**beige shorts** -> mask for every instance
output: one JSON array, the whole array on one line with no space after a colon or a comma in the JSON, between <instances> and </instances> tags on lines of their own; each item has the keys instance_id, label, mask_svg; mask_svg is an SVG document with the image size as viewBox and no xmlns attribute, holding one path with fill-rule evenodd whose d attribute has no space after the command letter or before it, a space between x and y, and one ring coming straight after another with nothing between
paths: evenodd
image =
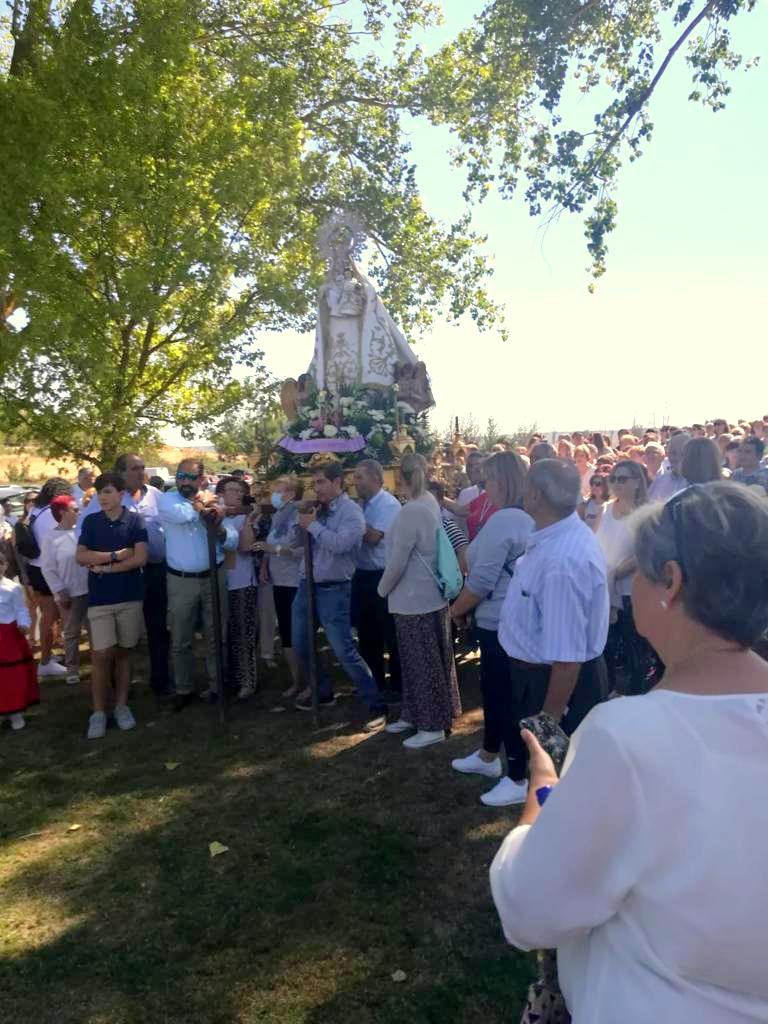
<instances>
[{"instance_id":1,"label":"beige shorts","mask_svg":"<svg viewBox=\"0 0 768 1024\"><path fill-rule=\"evenodd\" d=\"M96 651L102 651L116 646L127 649L133 648L138 644L141 634L143 617L142 612L142 602L135 601L115 604L90 606L88 610L88 616L91 632L91 648Z\"/></svg>"}]
</instances>

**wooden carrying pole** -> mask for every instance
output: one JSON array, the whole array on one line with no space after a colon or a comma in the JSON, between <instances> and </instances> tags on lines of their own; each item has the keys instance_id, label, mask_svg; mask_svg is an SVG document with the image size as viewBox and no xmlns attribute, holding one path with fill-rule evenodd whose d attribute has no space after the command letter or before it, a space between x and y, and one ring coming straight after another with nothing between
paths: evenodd
<instances>
[{"instance_id":1,"label":"wooden carrying pole","mask_svg":"<svg viewBox=\"0 0 768 1024\"><path fill-rule=\"evenodd\" d=\"M313 724L316 730L319 726L318 673L317 666L315 585L314 581L312 535L305 529L304 534L304 552L307 610L309 687L311 693Z\"/></svg>"},{"instance_id":2,"label":"wooden carrying pole","mask_svg":"<svg viewBox=\"0 0 768 1024\"><path fill-rule=\"evenodd\" d=\"M217 551L217 533L220 528L220 523L214 518L203 515L203 520L206 527L209 563L209 577L211 589L212 611L214 634L216 685L219 708L219 718L222 724L226 721L228 700L226 691L224 647L222 634L223 626L221 599L218 576Z\"/></svg>"}]
</instances>

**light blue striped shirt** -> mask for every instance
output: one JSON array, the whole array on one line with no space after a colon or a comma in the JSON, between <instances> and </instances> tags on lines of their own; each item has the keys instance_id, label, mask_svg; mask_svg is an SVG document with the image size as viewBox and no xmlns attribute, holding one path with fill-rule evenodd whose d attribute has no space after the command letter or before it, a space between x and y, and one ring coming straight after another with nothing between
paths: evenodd
<instances>
[{"instance_id":1,"label":"light blue striped shirt","mask_svg":"<svg viewBox=\"0 0 768 1024\"><path fill-rule=\"evenodd\" d=\"M609 601L605 560L594 532L574 513L550 526L533 532L528 539L525 554L519 558L502 609L499 628L499 641L510 657L534 664L551 664L555 662L583 663L602 655L606 643L609 620Z\"/></svg>"},{"instance_id":2,"label":"light blue striped shirt","mask_svg":"<svg viewBox=\"0 0 768 1024\"><path fill-rule=\"evenodd\" d=\"M159 501L159 517L165 532L166 560L169 567L181 572L202 572L209 569L207 529L193 505L178 492L168 492L161 495ZM223 551L236 550L238 543L238 532L231 526L232 519L226 519L220 524L227 534L224 543L217 542L217 560L219 565L223 560Z\"/></svg>"},{"instance_id":3,"label":"light blue striped shirt","mask_svg":"<svg viewBox=\"0 0 768 1024\"><path fill-rule=\"evenodd\" d=\"M366 526L381 532L386 535L402 507L397 498L382 488L374 497L363 503L362 507ZM370 545L363 541L357 553L356 560L356 568L362 570L384 570L386 563L386 541L384 537L375 545Z\"/></svg>"}]
</instances>

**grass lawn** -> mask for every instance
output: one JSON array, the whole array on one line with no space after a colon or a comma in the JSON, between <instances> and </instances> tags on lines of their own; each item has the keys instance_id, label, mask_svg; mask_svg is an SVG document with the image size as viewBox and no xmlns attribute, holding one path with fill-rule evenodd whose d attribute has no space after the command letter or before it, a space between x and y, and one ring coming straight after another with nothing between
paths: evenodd
<instances>
[{"instance_id":1,"label":"grass lawn","mask_svg":"<svg viewBox=\"0 0 768 1024\"><path fill-rule=\"evenodd\" d=\"M131 702L140 726L129 734L110 729L105 741L86 742L87 692L46 681L41 708L21 734L0 733L0 1003L3 1021L31 1024L370 1024L516 1022L531 973L531 960L505 946L489 893L487 865L518 812L484 808L477 799L488 780L459 776L450 770L449 760L478 746L477 662L462 667L462 690L467 712L449 743L407 753L395 736L362 734L360 705L347 695L314 732L309 715L271 712L286 678L277 672L265 673L262 706L236 706L224 728L211 707L195 706L178 715L158 711L143 685ZM211 842L227 845L229 851L212 859Z\"/></svg>"}]
</instances>

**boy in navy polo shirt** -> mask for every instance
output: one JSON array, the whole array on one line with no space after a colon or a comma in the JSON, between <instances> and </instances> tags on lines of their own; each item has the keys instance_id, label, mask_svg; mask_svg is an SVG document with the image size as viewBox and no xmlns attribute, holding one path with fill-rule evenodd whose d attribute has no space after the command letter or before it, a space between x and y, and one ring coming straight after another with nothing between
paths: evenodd
<instances>
[{"instance_id":1,"label":"boy in navy polo shirt","mask_svg":"<svg viewBox=\"0 0 768 1024\"><path fill-rule=\"evenodd\" d=\"M131 669L130 656L141 635L143 592L142 568L147 562L148 538L143 518L137 513L123 507L124 479L120 473L110 472L100 475L94 483L101 511L84 519L77 549L77 562L89 568L89 604L88 615L91 632L93 713L90 718L87 736L91 739L103 738L106 732L106 705L113 663L116 694L114 717L119 729L134 729L136 722L127 704Z\"/></svg>"}]
</instances>

